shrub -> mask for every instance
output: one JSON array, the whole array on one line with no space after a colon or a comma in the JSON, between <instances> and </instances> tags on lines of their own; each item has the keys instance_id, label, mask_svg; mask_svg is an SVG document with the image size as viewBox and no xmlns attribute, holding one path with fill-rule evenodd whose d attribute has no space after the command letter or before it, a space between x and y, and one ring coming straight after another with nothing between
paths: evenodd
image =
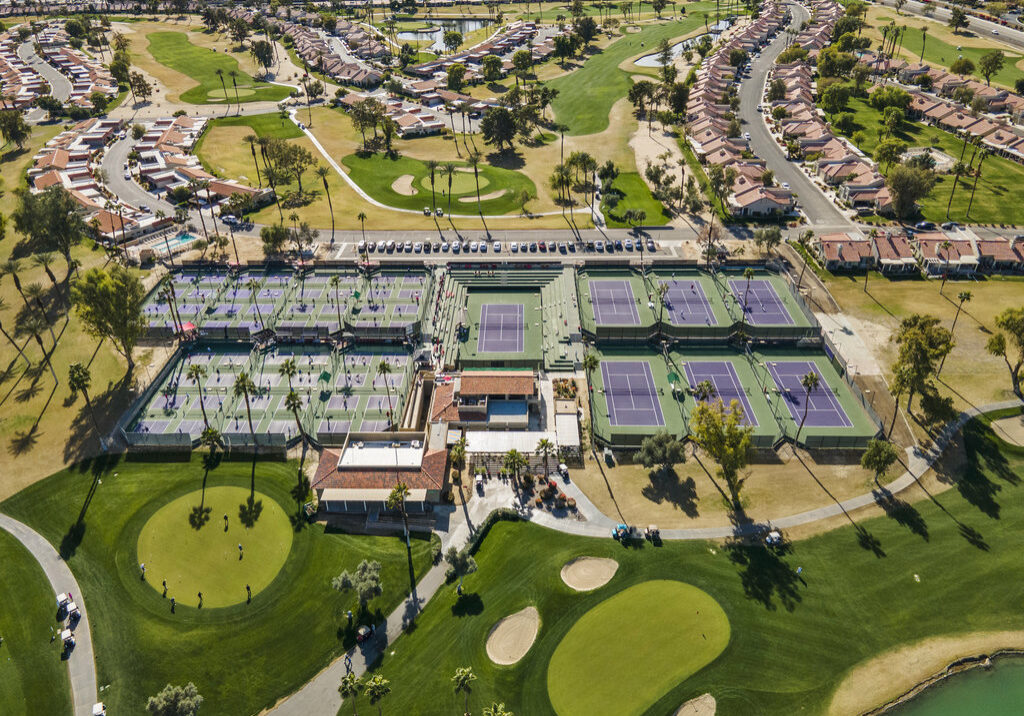
<instances>
[{"instance_id":1,"label":"shrub","mask_svg":"<svg viewBox=\"0 0 1024 716\"><path fill-rule=\"evenodd\" d=\"M465 549L472 555L476 553L482 541L486 536L490 529L496 522L503 521L507 521L514 522L520 520L520 515L513 508L500 508L491 512L471 538Z\"/></svg>"}]
</instances>

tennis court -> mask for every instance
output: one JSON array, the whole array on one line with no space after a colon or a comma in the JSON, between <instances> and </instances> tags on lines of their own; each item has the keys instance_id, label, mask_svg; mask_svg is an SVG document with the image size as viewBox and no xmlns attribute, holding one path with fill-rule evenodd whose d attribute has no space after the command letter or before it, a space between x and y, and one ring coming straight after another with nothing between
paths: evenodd
<instances>
[{"instance_id":1,"label":"tennis court","mask_svg":"<svg viewBox=\"0 0 1024 716\"><path fill-rule=\"evenodd\" d=\"M626 279L621 280L603 279L590 281L589 286L595 319L598 325L640 325L640 318L630 281Z\"/></svg>"},{"instance_id":2,"label":"tennis court","mask_svg":"<svg viewBox=\"0 0 1024 716\"><path fill-rule=\"evenodd\" d=\"M710 382L714 388L712 399L720 398L727 407L733 400L737 400L742 408L745 423L755 427L759 425L745 390L732 363L727 361L687 361L684 365L687 380L691 389L695 389L699 383L706 381Z\"/></svg>"},{"instance_id":3,"label":"tennis court","mask_svg":"<svg viewBox=\"0 0 1024 716\"><path fill-rule=\"evenodd\" d=\"M478 343L477 348L478 353L524 353L525 315L525 304L483 304L481 308Z\"/></svg>"},{"instance_id":4,"label":"tennis court","mask_svg":"<svg viewBox=\"0 0 1024 716\"><path fill-rule=\"evenodd\" d=\"M701 283L697 280L673 280L660 282L668 287L665 297L665 308L672 324L685 326L698 325L719 325Z\"/></svg>"},{"instance_id":5,"label":"tennis court","mask_svg":"<svg viewBox=\"0 0 1024 716\"><path fill-rule=\"evenodd\" d=\"M804 407L807 402L807 415L805 425L811 427L853 427L852 422L815 363L811 361L769 361L767 365L771 377L781 392L793 420L799 424L804 414ZM816 373L819 378L819 385L808 395L800 380L809 373Z\"/></svg>"},{"instance_id":6,"label":"tennis court","mask_svg":"<svg viewBox=\"0 0 1024 716\"><path fill-rule=\"evenodd\" d=\"M606 361L601 363L601 368L606 401L608 406L610 423L614 426L626 425L635 426L664 426L665 422L650 365L647 361Z\"/></svg>"},{"instance_id":7,"label":"tennis court","mask_svg":"<svg viewBox=\"0 0 1024 716\"><path fill-rule=\"evenodd\" d=\"M794 325L794 319L771 283L768 279L751 279L748 284L747 279L729 279L730 290L743 312L744 320L751 325Z\"/></svg>"}]
</instances>

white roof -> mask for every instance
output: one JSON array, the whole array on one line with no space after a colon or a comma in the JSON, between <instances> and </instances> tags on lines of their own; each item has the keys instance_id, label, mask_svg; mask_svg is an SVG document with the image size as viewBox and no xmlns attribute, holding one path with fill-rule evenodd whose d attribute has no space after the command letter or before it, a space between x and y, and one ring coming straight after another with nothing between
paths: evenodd
<instances>
[{"instance_id":1,"label":"white roof","mask_svg":"<svg viewBox=\"0 0 1024 716\"><path fill-rule=\"evenodd\" d=\"M356 441L349 443L341 456L338 463L339 469L401 468L414 469L421 466L424 449L422 442L417 447L409 442L399 442L397 448L394 443L385 441L377 442L369 442Z\"/></svg>"},{"instance_id":2,"label":"white roof","mask_svg":"<svg viewBox=\"0 0 1024 716\"><path fill-rule=\"evenodd\" d=\"M578 447L580 443L577 414L573 413L571 414L559 414L555 416L555 420L557 439L557 445L561 447Z\"/></svg>"},{"instance_id":3,"label":"white roof","mask_svg":"<svg viewBox=\"0 0 1024 716\"><path fill-rule=\"evenodd\" d=\"M557 438L555 433L550 431L495 431L478 430L466 432L466 454L479 453L505 453L513 449L525 454L535 453L539 440L545 438L557 445Z\"/></svg>"}]
</instances>

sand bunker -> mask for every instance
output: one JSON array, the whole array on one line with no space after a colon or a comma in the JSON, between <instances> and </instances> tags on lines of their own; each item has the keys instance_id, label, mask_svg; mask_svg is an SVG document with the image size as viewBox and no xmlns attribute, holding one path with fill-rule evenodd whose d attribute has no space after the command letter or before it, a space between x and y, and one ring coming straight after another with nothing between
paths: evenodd
<instances>
[{"instance_id":1,"label":"sand bunker","mask_svg":"<svg viewBox=\"0 0 1024 716\"><path fill-rule=\"evenodd\" d=\"M561 578L569 587L577 591L588 591L596 589L608 583L616 573L619 565L615 560L606 558L581 557L573 560L564 565L561 571Z\"/></svg>"},{"instance_id":2,"label":"sand bunker","mask_svg":"<svg viewBox=\"0 0 1024 716\"><path fill-rule=\"evenodd\" d=\"M498 198L502 196L506 193L507 189L502 189L486 194L484 194L479 197L480 201L486 201ZM459 202L466 203L475 203L478 198L474 195L469 196L465 196L458 199Z\"/></svg>"},{"instance_id":3,"label":"sand bunker","mask_svg":"<svg viewBox=\"0 0 1024 716\"><path fill-rule=\"evenodd\" d=\"M525 608L498 621L489 633L486 644L486 650L489 658L495 663L501 665L510 665L516 663L524 657L536 639L540 624L539 613L535 607L531 606Z\"/></svg>"},{"instance_id":4,"label":"sand bunker","mask_svg":"<svg viewBox=\"0 0 1024 716\"><path fill-rule=\"evenodd\" d=\"M675 716L715 716L717 704L713 696L708 693L703 694L703 695L690 700L685 703L675 712Z\"/></svg>"},{"instance_id":5,"label":"sand bunker","mask_svg":"<svg viewBox=\"0 0 1024 716\"><path fill-rule=\"evenodd\" d=\"M413 196L417 193L413 186L414 176L407 174L399 177L392 183L391 188L393 191L401 195L408 196Z\"/></svg>"},{"instance_id":6,"label":"sand bunker","mask_svg":"<svg viewBox=\"0 0 1024 716\"><path fill-rule=\"evenodd\" d=\"M1024 446L1024 415L1018 415L993 421L992 428L996 435L1007 442L1019 446Z\"/></svg>"}]
</instances>

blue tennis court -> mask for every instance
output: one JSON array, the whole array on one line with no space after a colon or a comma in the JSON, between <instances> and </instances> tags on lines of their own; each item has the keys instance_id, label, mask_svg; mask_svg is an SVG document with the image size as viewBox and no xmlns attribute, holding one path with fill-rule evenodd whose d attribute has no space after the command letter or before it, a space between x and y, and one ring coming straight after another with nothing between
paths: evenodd
<instances>
[{"instance_id":1,"label":"blue tennis court","mask_svg":"<svg viewBox=\"0 0 1024 716\"><path fill-rule=\"evenodd\" d=\"M605 396L608 407L610 424L614 426L664 426L665 422L650 366L647 361L606 361L601 364L602 376Z\"/></svg>"},{"instance_id":2,"label":"blue tennis court","mask_svg":"<svg viewBox=\"0 0 1024 716\"><path fill-rule=\"evenodd\" d=\"M746 279L729 279L729 287L738 304L742 308L745 321L752 325L794 325L794 320L778 295L770 281L766 279L752 279L749 283L749 293Z\"/></svg>"},{"instance_id":3,"label":"blue tennis court","mask_svg":"<svg viewBox=\"0 0 1024 716\"><path fill-rule=\"evenodd\" d=\"M525 309L523 304L482 304L477 351L481 353L520 353L524 352Z\"/></svg>"},{"instance_id":4,"label":"blue tennis court","mask_svg":"<svg viewBox=\"0 0 1024 716\"><path fill-rule=\"evenodd\" d=\"M692 390L701 382L708 381L713 385L716 397L721 399L727 407L733 400L737 400L742 407L745 423L754 427L759 425L755 416L747 395L733 365L727 361L689 361L684 364L685 375Z\"/></svg>"},{"instance_id":5,"label":"blue tennis court","mask_svg":"<svg viewBox=\"0 0 1024 716\"><path fill-rule=\"evenodd\" d=\"M589 286L596 323L600 325L640 325L640 319L631 285L628 280L590 280Z\"/></svg>"},{"instance_id":6,"label":"blue tennis court","mask_svg":"<svg viewBox=\"0 0 1024 716\"><path fill-rule=\"evenodd\" d=\"M668 288L665 298L665 307L671 322L675 325L717 325L717 321L707 298L699 281L693 280L673 280L660 282Z\"/></svg>"},{"instance_id":7,"label":"blue tennis court","mask_svg":"<svg viewBox=\"0 0 1024 716\"><path fill-rule=\"evenodd\" d=\"M852 427L852 422L813 361L776 361L768 363L768 368L774 382L781 392L791 416L798 424L803 417L805 401L809 401L805 426L812 427ZM801 382L802 377L812 372L819 376L819 386L808 395Z\"/></svg>"}]
</instances>

